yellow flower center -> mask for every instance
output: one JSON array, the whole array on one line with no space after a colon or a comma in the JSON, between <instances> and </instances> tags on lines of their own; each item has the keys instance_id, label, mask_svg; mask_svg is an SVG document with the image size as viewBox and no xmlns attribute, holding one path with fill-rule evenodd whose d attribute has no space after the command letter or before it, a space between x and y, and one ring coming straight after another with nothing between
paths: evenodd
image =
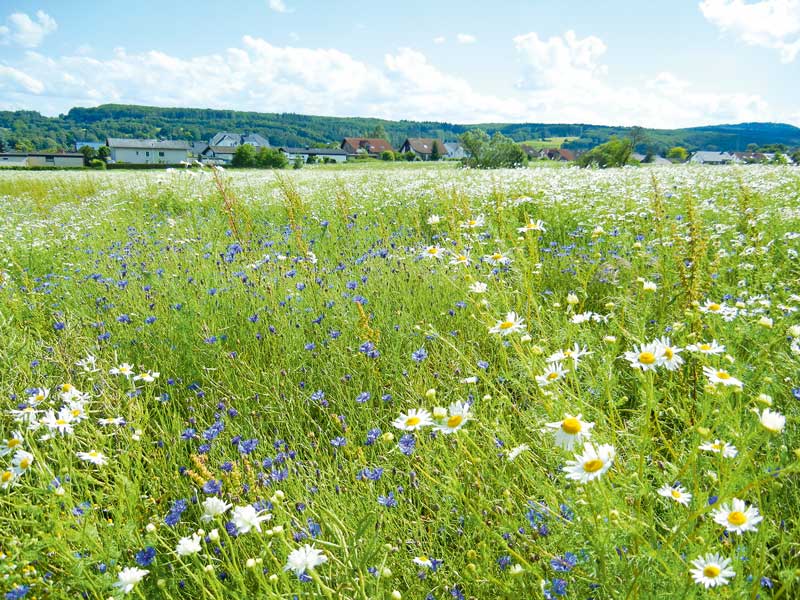
<instances>
[{"instance_id":1,"label":"yellow flower center","mask_svg":"<svg viewBox=\"0 0 800 600\"><path fill-rule=\"evenodd\" d=\"M79 409L72 409L71 414L76 417L80 415L81 414L81 410Z\"/></svg>"},{"instance_id":2,"label":"yellow flower center","mask_svg":"<svg viewBox=\"0 0 800 600\"><path fill-rule=\"evenodd\" d=\"M0 480L4 483L6 483L12 480L13 476L13 472L7 470L2 473L2 476L0 476Z\"/></svg>"},{"instance_id":3,"label":"yellow flower center","mask_svg":"<svg viewBox=\"0 0 800 600\"><path fill-rule=\"evenodd\" d=\"M8 441L7 445L9 449L13 448L21 444L21 441L17 439L13 438Z\"/></svg>"},{"instance_id":4,"label":"yellow flower center","mask_svg":"<svg viewBox=\"0 0 800 600\"><path fill-rule=\"evenodd\" d=\"M727 520L730 524L736 526L740 526L746 523L747 519L746 515L740 511L733 511L729 513Z\"/></svg>"},{"instance_id":5,"label":"yellow flower center","mask_svg":"<svg viewBox=\"0 0 800 600\"><path fill-rule=\"evenodd\" d=\"M420 556L416 558L421 562L428 562L429 560L430 559L426 556Z\"/></svg>"},{"instance_id":6,"label":"yellow flower center","mask_svg":"<svg viewBox=\"0 0 800 600\"><path fill-rule=\"evenodd\" d=\"M718 371L716 374L719 379L726 380L731 378L731 375L723 371Z\"/></svg>"},{"instance_id":7,"label":"yellow flower center","mask_svg":"<svg viewBox=\"0 0 800 600\"><path fill-rule=\"evenodd\" d=\"M477 221L475 220L471 220L468 222L470 226L473 226L477 224Z\"/></svg>"},{"instance_id":8,"label":"yellow flower center","mask_svg":"<svg viewBox=\"0 0 800 600\"><path fill-rule=\"evenodd\" d=\"M654 354L650 352L641 352L638 358L640 363L648 365L655 364L656 358Z\"/></svg>"},{"instance_id":9,"label":"yellow flower center","mask_svg":"<svg viewBox=\"0 0 800 600\"><path fill-rule=\"evenodd\" d=\"M671 491L671 496L675 499L679 499L682 497L682 493L679 490L673 489Z\"/></svg>"},{"instance_id":10,"label":"yellow flower center","mask_svg":"<svg viewBox=\"0 0 800 600\"><path fill-rule=\"evenodd\" d=\"M707 565L703 570L703 575L708 578L715 578L720 575L721 570L718 566L714 565Z\"/></svg>"},{"instance_id":11,"label":"yellow flower center","mask_svg":"<svg viewBox=\"0 0 800 600\"><path fill-rule=\"evenodd\" d=\"M720 451L724 448L724 444L720 443L715 443L710 447L715 450Z\"/></svg>"},{"instance_id":12,"label":"yellow flower center","mask_svg":"<svg viewBox=\"0 0 800 600\"><path fill-rule=\"evenodd\" d=\"M20 461L20 468L25 469L26 469L30 466L31 462L30 458L25 458Z\"/></svg>"},{"instance_id":13,"label":"yellow flower center","mask_svg":"<svg viewBox=\"0 0 800 600\"><path fill-rule=\"evenodd\" d=\"M673 358L674 354L673 350L669 347L665 347L665 357L669 360Z\"/></svg>"},{"instance_id":14,"label":"yellow flower center","mask_svg":"<svg viewBox=\"0 0 800 600\"><path fill-rule=\"evenodd\" d=\"M558 377L559 376L557 372L550 372L547 376L547 380L548 380L552 381L557 379Z\"/></svg>"},{"instance_id":15,"label":"yellow flower center","mask_svg":"<svg viewBox=\"0 0 800 600\"><path fill-rule=\"evenodd\" d=\"M708 307L709 310L714 311L718 311L722 308L721 307L719 304L715 303L711 303Z\"/></svg>"},{"instance_id":16,"label":"yellow flower center","mask_svg":"<svg viewBox=\"0 0 800 600\"><path fill-rule=\"evenodd\" d=\"M495 260L498 260L502 258L502 254L498 253L496 253L492 255L491 258Z\"/></svg>"},{"instance_id":17,"label":"yellow flower center","mask_svg":"<svg viewBox=\"0 0 800 600\"><path fill-rule=\"evenodd\" d=\"M593 473L601 469L604 464L602 460L598 459L592 459L584 463L583 467L585 472Z\"/></svg>"},{"instance_id":18,"label":"yellow flower center","mask_svg":"<svg viewBox=\"0 0 800 600\"><path fill-rule=\"evenodd\" d=\"M43 401L45 398L44 394L40 393L39 393L34 396L36 401Z\"/></svg>"},{"instance_id":19,"label":"yellow flower center","mask_svg":"<svg viewBox=\"0 0 800 600\"><path fill-rule=\"evenodd\" d=\"M63 419L60 418L56 420L56 425L66 425L67 423L68 422L64 419Z\"/></svg>"},{"instance_id":20,"label":"yellow flower center","mask_svg":"<svg viewBox=\"0 0 800 600\"><path fill-rule=\"evenodd\" d=\"M570 417L563 420L561 424L561 427L564 432L570 435L575 435L581 431L581 424L578 418Z\"/></svg>"},{"instance_id":21,"label":"yellow flower center","mask_svg":"<svg viewBox=\"0 0 800 600\"><path fill-rule=\"evenodd\" d=\"M513 327L514 326L514 322L510 321L505 321L500 324L500 328L503 329L508 329Z\"/></svg>"},{"instance_id":22,"label":"yellow flower center","mask_svg":"<svg viewBox=\"0 0 800 600\"><path fill-rule=\"evenodd\" d=\"M435 254L437 253L437 249L435 248L429 248L428 251L429 254Z\"/></svg>"},{"instance_id":23,"label":"yellow flower center","mask_svg":"<svg viewBox=\"0 0 800 600\"><path fill-rule=\"evenodd\" d=\"M709 351L711 348L711 344L705 343L703 343L699 345L700 350L705 351Z\"/></svg>"},{"instance_id":24,"label":"yellow flower center","mask_svg":"<svg viewBox=\"0 0 800 600\"><path fill-rule=\"evenodd\" d=\"M93 450L88 453L92 458L96 458L98 456L98 452Z\"/></svg>"},{"instance_id":25,"label":"yellow flower center","mask_svg":"<svg viewBox=\"0 0 800 600\"><path fill-rule=\"evenodd\" d=\"M413 417L409 417L406 421L406 425L409 426L414 426L418 425L421 421L420 417L414 416Z\"/></svg>"},{"instance_id":26,"label":"yellow flower center","mask_svg":"<svg viewBox=\"0 0 800 600\"><path fill-rule=\"evenodd\" d=\"M456 428L462 423L463 419L463 415L453 415L448 418L447 423L448 427L452 428Z\"/></svg>"},{"instance_id":27,"label":"yellow flower center","mask_svg":"<svg viewBox=\"0 0 800 600\"><path fill-rule=\"evenodd\" d=\"M63 384L61 387L62 392L68 392L72 389L72 385L70 384Z\"/></svg>"}]
</instances>

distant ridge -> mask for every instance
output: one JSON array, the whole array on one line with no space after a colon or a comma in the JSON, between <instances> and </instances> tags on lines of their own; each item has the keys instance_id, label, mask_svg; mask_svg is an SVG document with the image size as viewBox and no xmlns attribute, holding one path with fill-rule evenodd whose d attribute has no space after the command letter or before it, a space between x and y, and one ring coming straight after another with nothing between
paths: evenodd
<instances>
[{"instance_id":1,"label":"distant ridge","mask_svg":"<svg viewBox=\"0 0 800 600\"><path fill-rule=\"evenodd\" d=\"M208 140L219 131L236 131L254 133L267 137L273 145L304 146L335 144L345 137L364 135L381 125L394 146L398 147L406 137L431 137L451 141L467 130L479 127L491 133L498 131L519 142L553 137L570 139L562 147L576 149L589 148L608 140L612 135L625 136L630 128L587 124L498 123L465 125L442 122L402 120L398 121L372 118L311 116L291 113L265 113L215 109L173 108L112 104L88 108L73 108L65 115L46 117L34 111L0 111L0 139L7 148L13 148L20 140L36 150L70 148L75 141L101 141L108 137L183 139L194 141ZM676 129L646 129L647 149L661 154L674 145L684 146L689 150L745 151L749 143L759 145L782 144L790 148L800 147L800 128L788 124L751 122Z\"/></svg>"}]
</instances>

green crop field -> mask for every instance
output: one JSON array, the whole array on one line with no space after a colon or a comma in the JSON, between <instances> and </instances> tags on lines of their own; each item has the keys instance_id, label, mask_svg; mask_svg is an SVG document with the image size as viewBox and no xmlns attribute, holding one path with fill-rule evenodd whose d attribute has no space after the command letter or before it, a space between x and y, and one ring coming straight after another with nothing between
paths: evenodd
<instances>
[{"instance_id":1,"label":"green crop field","mask_svg":"<svg viewBox=\"0 0 800 600\"><path fill-rule=\"evenodd\" d=\"M305 168L298 171L0 172L0 520L0 593L27 598L336 598L347 599L558 598L800 598L800 434L800 168L767 166L475 171L455 168L379 168Z\"/></svg>"}]
</instances>

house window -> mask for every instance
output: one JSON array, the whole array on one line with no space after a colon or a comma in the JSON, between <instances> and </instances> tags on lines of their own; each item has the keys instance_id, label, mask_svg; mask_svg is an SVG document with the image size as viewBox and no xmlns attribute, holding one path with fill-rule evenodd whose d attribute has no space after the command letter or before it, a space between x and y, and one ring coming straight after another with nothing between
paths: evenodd
<instances>
[{"instance_id":1,"label":"house window","mask_svg":"<svg viewBox=\"0 0 800 600\"><path fill-rule=\"evenodd\" d=\"M54 163L54 157L50 156L49 157L45 157L46 162L50 163Z\"/></svg>"},{"instance_id":2,"label":"house window","mask_svg":"<svg viewBox=\"0 0 800 600\"><path fill-rule=\"evenodd\" d=\"M163 151L159 151L158 155L160 156L158 157L164 157L165 155L165 154Z\"/></svg>"},{"instance_id":3,"label":"house window","mask_svg":"<svg viewBox=\"0 0 800 600\"><path fill-rule=\"evenodd\" d=\"M145 154L147 156L145 157L149 157L150 156L150 152L148 151L147 150Z\"/></svg>"}]
</instances>

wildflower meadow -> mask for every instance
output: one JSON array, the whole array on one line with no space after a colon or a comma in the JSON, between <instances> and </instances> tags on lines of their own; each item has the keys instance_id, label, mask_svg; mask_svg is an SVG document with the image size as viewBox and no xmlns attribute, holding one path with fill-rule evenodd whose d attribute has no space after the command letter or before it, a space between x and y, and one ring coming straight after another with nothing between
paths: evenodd
<instances>
[{"instance_id":1,"label":"wildflower meadow","mask_svg":"<svg viewBox=\"0 0 800 600\"><path fill-rule=\"evenodd\" d=\"M683 166L594 170L551 168L487 171L413 166L382 169L308 168L289 173L195 169L154 172L0 173L0 520L0 590L6 598L287 598L398 599L541 598L800 598L800 312L800 169L780 166L719 167Z\"/></svg>"}]
</instances>

